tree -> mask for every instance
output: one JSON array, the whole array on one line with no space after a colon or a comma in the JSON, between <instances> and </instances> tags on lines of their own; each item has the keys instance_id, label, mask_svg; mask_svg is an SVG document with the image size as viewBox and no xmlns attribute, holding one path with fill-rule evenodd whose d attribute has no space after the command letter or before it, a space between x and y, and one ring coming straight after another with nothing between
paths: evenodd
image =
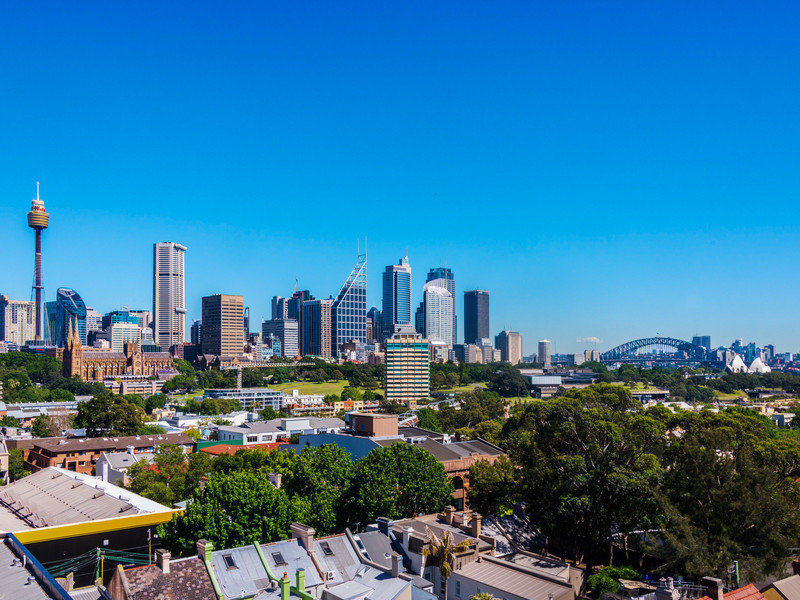
<instances>
[{"instance_id":1,"label":"tree","mask_svg":"<svg viewBox=\"0 0 800 600\"><path fill-rule=\"evenodd\" d=\"M164 444L156 447L152 464L142 460L131 466L128 471L128 488L140 495L169 506L175 502L188 499L197 488L201 479L212 467L212 457L202 452L186 455L179 446L171 444Z\"/></svg>"},{"instance_id":2,"label":"tree","mask_svg":"<svg viewBox=\"0 0 800 600\"><path fill-rule=\"evenodd\" d=\"M348 496L351 501L350 522L372 523L381 516L393 519L405 518L420 514L428 514L442 510L451 499L453 488L441 463L425 450L411 444L396 443L386 447L374 449L365 457L358 461Z\"/></svg>"},{"instance_id":3,"label":"tree","mask_svg":"<svg viewBox=\"0 0 800 600\"><path fill-rule=\"evenodd\" d=\"M430 545L422 550L426 565L437 569L440 577L439 585L441 597L447 597L447 580L451 574L453 569L454 558L456 554L465 550L469 547L469 542L465 540L457 544L453 544L452 538L450 532L445 530L441 538L429 530L429 534L431 541Z\"/></svg>"},{"instance_id":4,"label":"tree","mask_svg":"<svg viewBox=\"0 0 800 600\"><path fill-rule=\"evenodd\" d=\"M162 409L166 406L167 398L164 394L161 393L152 395L146 399L144 408L148 415L152 414L154 409Z\"/></svg>"},{"instance_id":5,"label":"tree","mask_svg":"<svg viewBox=\"0 0 800 600\"><path fill-rule=\"evenodd\" d=\"M46 415L42 415L37 416L33 421L31 427L31 434L35 437L50 437L50 432L49 428L47 424L47 420Z\"/></svg>"},{"instance_id":6,"label":"tree","mask_svg":"<svg viewBox=\"0 0 800 600\"><path fill-rule=\"evenodd\" d=\"M335 369L331 372L330 379L333 381L337 382L342 380L343 379L343 375L341 371L337 369Z\"/></svg>"},{"instance_id":7,"label":"tree","mask_svg":"<svg viewBox=\"0 0 800 600\"><path fill-rule=\"evenodd\" d=\"M96 395L92 399L78 404L78 412L74 422L77 426L87 428L87 437L96 437L109 433L113 435L135 435L144 424L145 414L143 409L122 397L107 391Z\"/></svg>"},{"instance_id":8,"label":"tree","mask_svg":"<svg viewBox=\"0 0 800 600\"><path fill-rule=\"evenodd\" d=\"M417 410L416 415L419 421L417 425L421 428L437 432L442 432L443 430L437 415L437 411L431 408L424 407Z\"/></svg>"},{"instance_id":9,"label":"tree","mask_svg":"<svg viewBox=\"0 0 800 600\"><path fill-rule=\"evenodd\" d=\"M303 522L308 504L300 501L290 501L284 490L275 488L270 482L268 474L261 472L235 472L231 473L211 473L203 490L196 490L184 513L173 517L172 521L159 527L158 531L166 546L176 557L194 553L197 540L202 538L212 542L216 548L232 548L257 542L271 542L288 537L290 524L296 521Z\"/></svg>"},{"instance_id":10,"label":"tree","mask_svg":"<svg viewBox=\"0 0 800 600\"><path fill-rule=\"evenodd\" d=\"M345 400L349 399L355 402L361 401L363 399L362 392L358 389L354 387L345 387L342 391L340 395L341 399Z\"/></svg>"},{"instance_id":11,"label":"tree","mask_svg":"<svg viewBox=\"0 0 800 600\"><path fill-rule=\"evenodd\" d=\"M637 580L639 577L639 573L630 567L620 567L608 566L589 576L586 581L587 587L595 596L600 597L607 593L614 593L618 591L620 586L620 579L628 579Z\"/></svg>"},{"instance_id":12,"label":"tree","mask_svg":"<svg viewBox=\"0 0 800 600\"><path fill-rule=\"evenodd\" d=\"M496 371L489 380L488 389L497 393L503 397L511 397L528 396L528 381L515 366L505 363L501 363Z\"/></svg>"},{"instance_id":13,"label":"tree","mask_svg":"<svg viewBox=\"0 0 800 600\"><path fill-rule=\"evenodd\" d=\"M484 515L503 515L508 513L516 502L521 500L520 487L521 473L506 456L502 456L492 464L485 460L478 461L470 467L469 478L469 489L468 494L470 507Z\"/></svg>"},{"instance_id":14,"label":"tree","mask_svg":"<svg viewBox=\"0 0 800 600\"><path fill-rule=\"evenodd\" d=\"M345 519L346 494L350 486L355 468L349 452L334 444L327 444L317 448L307 447L298 455L284 481L283 486L289 497L299 496L308 500L312 508L308 515L306 522L324 535L339 531L346 526Z\"/></svg>"},{"instance_id":15,"label":"tree","mask_svg":"<svg viewBox=\"0 0 800 600\"><path fill-rule=\"evenodd\" d=\"M24 460L24 455L22 449L14 448L9 450L9 478L12 482L32 474L27 470L25 469Z\"/></svg>"},{"instance_id":16,"label":"tree","mask_svg":"<svg viewBox=\"0 0 800 600\"><path fill-rule=\"evenodd\" d=\"M0 420L0 426L5 427L20 427L20 423L18 419L7 415L4 415Z\"/></svg>"}]
</instances>

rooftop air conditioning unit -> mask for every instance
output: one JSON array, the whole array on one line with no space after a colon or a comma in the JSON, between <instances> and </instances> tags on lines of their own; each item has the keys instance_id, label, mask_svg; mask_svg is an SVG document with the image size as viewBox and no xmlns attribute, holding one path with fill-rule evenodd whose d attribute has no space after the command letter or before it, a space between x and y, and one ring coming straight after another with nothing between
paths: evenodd
<instances>
[{"instance_id":1,"label":"rooftop air conditioning unit","mask_svg":"<svg viewBox=\"0 0 800 600\"><path fill-rule=\"evenodd\" d=\"M328 570L326 574L327 580L330 581L334 579L336 575L336 572L333 570Z\"/></svg>"}]
</instances>

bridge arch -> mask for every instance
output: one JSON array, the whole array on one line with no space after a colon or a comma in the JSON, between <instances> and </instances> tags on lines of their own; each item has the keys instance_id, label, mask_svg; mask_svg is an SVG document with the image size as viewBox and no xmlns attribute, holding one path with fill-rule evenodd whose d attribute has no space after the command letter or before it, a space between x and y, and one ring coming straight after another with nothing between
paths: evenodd
<instances>
[{"instance_id":1,"label":"bridge arch","mask_svg":"<svg viewBox=\"0 0 800 600\"><path fill-rule=\"evenodd\" d=\"M706 349L702 347L687 341L668 337L650 337L630 341L620 345L606 352L601 354L601 360L606 361L612 361L635 356L637 350L648 347L672 348L685 354L687 358L701 360L706 358Z\"/></svg>"}]
</instances>

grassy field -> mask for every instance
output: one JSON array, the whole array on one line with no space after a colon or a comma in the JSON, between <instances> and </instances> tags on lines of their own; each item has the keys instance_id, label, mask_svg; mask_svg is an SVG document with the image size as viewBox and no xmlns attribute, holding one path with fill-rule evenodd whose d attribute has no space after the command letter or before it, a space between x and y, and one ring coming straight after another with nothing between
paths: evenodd
<instances>
[{"instance_id":1,"label":"grassy field","mask_svg":"<svg viewBox=\"0 0 800 600\"><path fill-rule=\"evenodd\" d=\"M721 391L714 390L714 395L717 400L735 400L739 398L747 399L748 395L744 391L740 390L736 390L734 393L730 394L719 392Z\"/></svg>"},{"instance_id":2,"label":"grassy field","mask_svg":"<svg viewBox=\"0 0 800 600\"><path fill-rule=\"evenodd\" d=\"M291 382L283 384L273 384L268 387L289 393L294 389L298 389L301 394L333 394L340 395L343 389L348 386L348 381L315 383L313 382L302 381L298 382ZM380 388L373 390L379 394L383 395L384 391Z\"/></svg>"}]
</instances>

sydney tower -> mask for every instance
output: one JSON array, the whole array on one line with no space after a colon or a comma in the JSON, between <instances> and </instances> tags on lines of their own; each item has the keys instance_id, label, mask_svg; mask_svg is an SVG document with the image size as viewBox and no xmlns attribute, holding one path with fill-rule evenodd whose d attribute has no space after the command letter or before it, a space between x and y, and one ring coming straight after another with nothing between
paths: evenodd
<instances>
[{"instance_id":1,"label":"sydney tower","mask_svg":"<svg viewBox=\"0 0 800 600\"><path fill-rule=\"evenodd\" d=\"M42 340L42 298L41 298L43 287L42 282L41 239L42 230L48 227L49 219L49 215L45 210L44 202L39 197L39 182L37 182L37 197L32 202L31 210L27 213L28 225L35 230L35 275L34 279L35 301L35 315L36 319L35 330L35 340Z\"/></svg>"}]
</instances>

